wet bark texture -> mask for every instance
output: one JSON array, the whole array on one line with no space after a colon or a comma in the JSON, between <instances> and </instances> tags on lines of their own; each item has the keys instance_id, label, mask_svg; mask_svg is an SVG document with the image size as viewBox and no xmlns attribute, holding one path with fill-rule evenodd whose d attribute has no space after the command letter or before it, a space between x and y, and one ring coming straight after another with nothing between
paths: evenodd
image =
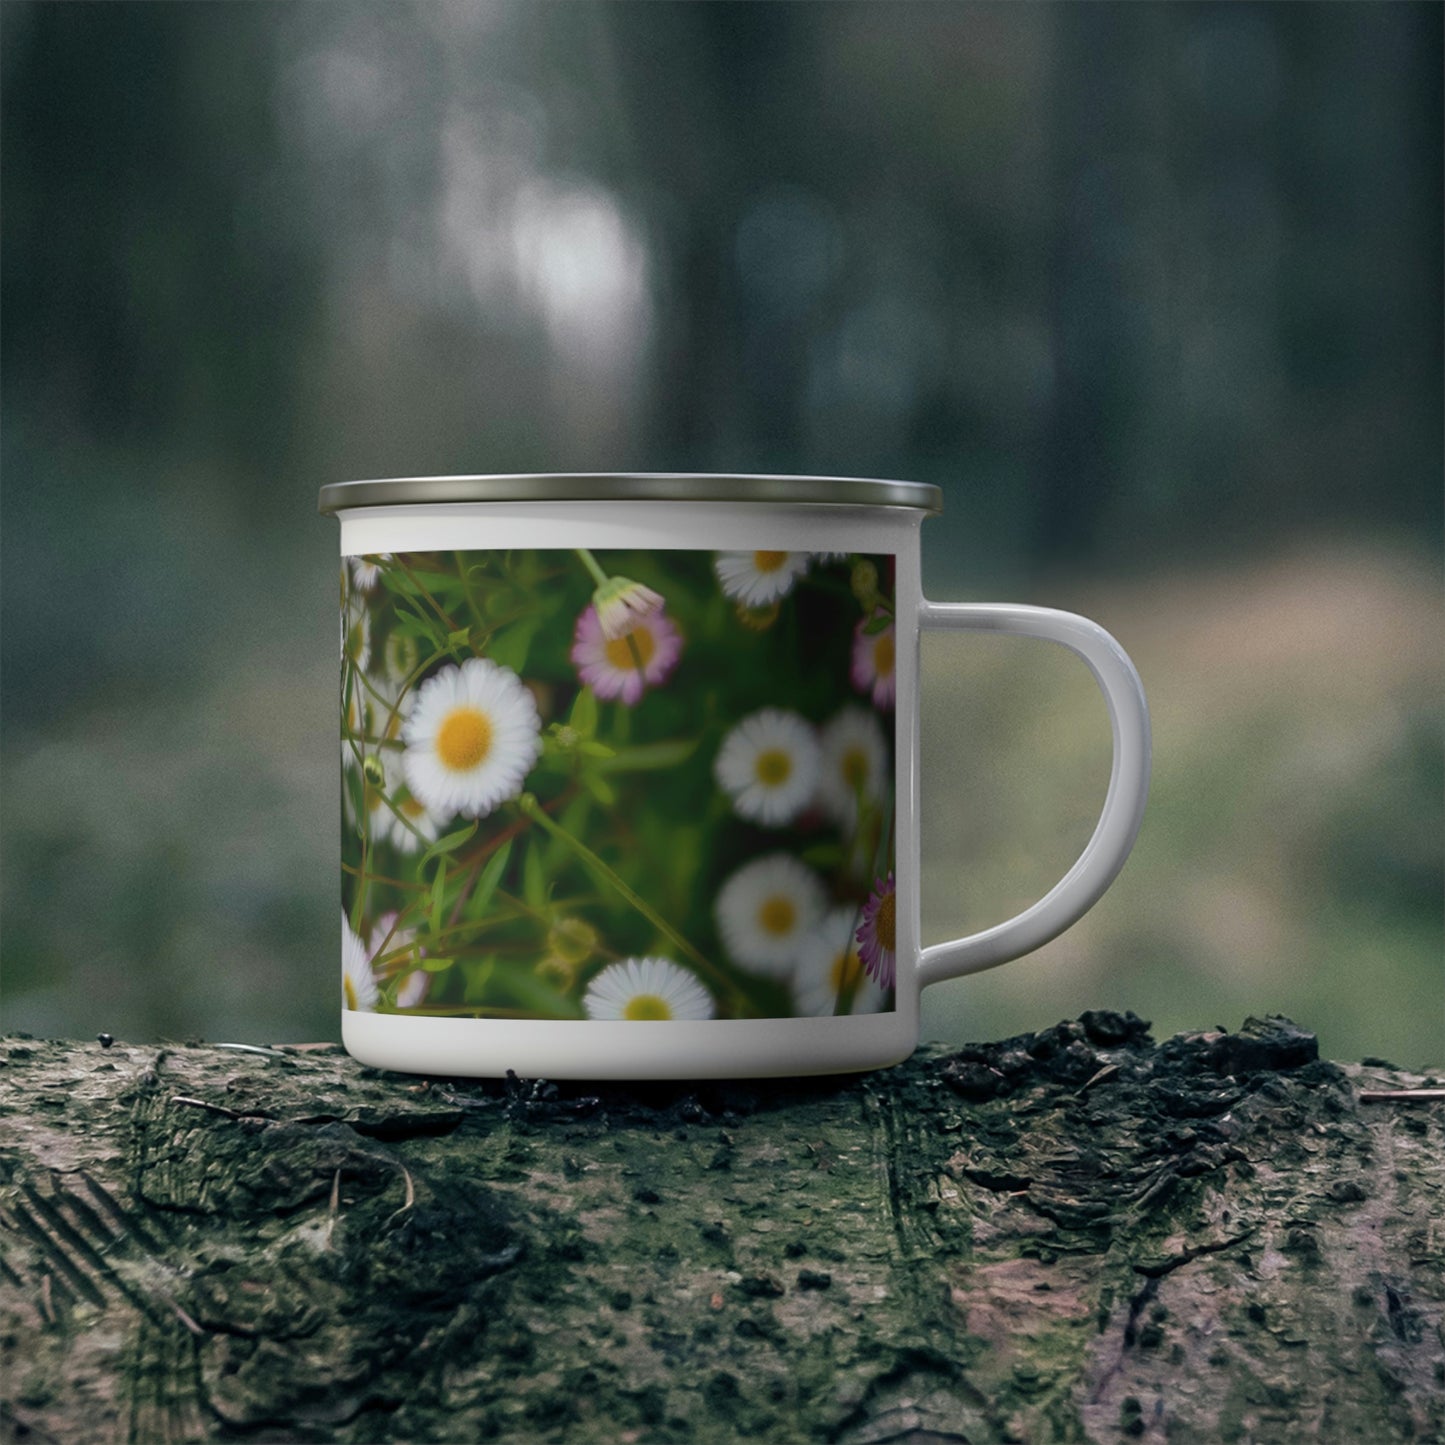
<instances>
[{"instance_id":1,"label":"wet bark texture","mask_svg":"<svg viewBox=\"0 0 1445 1445\"><path fill-rule=\"evenodd\" d=\"M1317 1060L1314 1038L1279 1018L1155 1044L1134 1016L1096 1013L1045 1032L950 1054L933 1049L881 1075L804 1082L640 1087L422 1081L361 1069L337 1049L147 1048L7 1039L0 1097L5 1441L734 1441L1397 1441L1445 1439L1445 1134L1440 1103L1360 1103L1359 1090L1425 1083L1379 1062L1342 1066Z\"/></svg>"}]
</instances>

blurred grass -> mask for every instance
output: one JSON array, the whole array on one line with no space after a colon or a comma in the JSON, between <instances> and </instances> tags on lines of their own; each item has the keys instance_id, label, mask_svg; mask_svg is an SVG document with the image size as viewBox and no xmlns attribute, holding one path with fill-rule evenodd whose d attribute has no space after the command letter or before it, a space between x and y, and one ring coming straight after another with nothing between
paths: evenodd
<instances>
[{"instance_id":1,"label":"blurred grass","mask_svg":"<svg viewBox=\"0 0 1445 1445\"><path fill-rule=\"evenodd\" d=\"M0 471L3 475L2 1019L40 1032L307 1038L336 1030L335 529L312 514L317 482L358 476L622 466L896 476L944 484L949 502L923 541L938 596L966 586L1094 613L1139 657L1158 720L1157 784L1135 858L1095 913L1035 958L925 993L925 1031L949 1038L1009 1033L1098 1002L1138 1008L1164 1029L1288 1007L1335 1051L1441 1062L1441 101L1440 6L833 5L47 5L5 4ZM925 715L925 919L930 939L1000 919L1050 886L1088 836L1108 767L1103 712L1081 667L1039 645L930 637ZM1326 527L1350 529L1351 546L1300 548ZM1145 558L1147 578L1077 586Z\"/></svg>"},{"instance_id":2,"label":"blurred grass","mask_svg":"<svg viewBox=\"0 0 1445 1445\"><path fill-rule=\"evenodd\" d=\"M952 1039L1004 1036L1100 1005L1135 1009L1163 1032L1237 1022L1249 1012L1284 1011L1318 1032L1331 1057L1387 1056L1414 1067L1445 1061L1445 953L1442 949L1442 664L1439 572L1416 555L1383 547L1328 544L1277 560L1076 591L1058 603L1089 614L1117 633L1138 664L1151 702L1155 753L1151 800L1134 854L1111 891L1075 928L1032 956L989 974L936 986L924 993L924 1036ZM926 944L992 924L1039 897L1067 868L1091 833L1109 771L1107 717L1085 669L1060 649L1027 643L930 637L924 641L923 759L924 795L923 937Z\"/></svg>"},{"instance_id":3,"label":"blurred grass","mask_svg":"<svg viewBox=\"0 0 1445 1445\"><path fill-rule=\"evenodd\" d=\"M1026 960L924 992L924 1036L954 1041L1009 1035L1098 1005L1134 1009L1162 1031L1236 1023L1249 1012L1284 1011L1318 1032L1330 1056L1382 1055L1417 1068L1445 1062L1445 957L1442 953L1442 665L1439 573L1416 553L1380 545L1331 545L1296 551L1285 559L1083 586L1064 578L1025 599L1084 611L1114 632L1136 659L1152 702L1156 762L1149 809L1135 852L1113 889L1077 927ZM298 1040L336 1036L337 898L334 580L329 548L315 567L274 567L264 607L242 590L245 615L206 618L225 642L187 688L103 696L7 730L3 787L4 1025L50 1035ZM1084 668L1055 646L982 637L929 635L923 649L923 938L929 943L994 923L1040 896L1069 866L1091 831L1109 774L1105 710ZM265 557L228 549L231 566L263 572Z\"/></svg>"}]
</instances>

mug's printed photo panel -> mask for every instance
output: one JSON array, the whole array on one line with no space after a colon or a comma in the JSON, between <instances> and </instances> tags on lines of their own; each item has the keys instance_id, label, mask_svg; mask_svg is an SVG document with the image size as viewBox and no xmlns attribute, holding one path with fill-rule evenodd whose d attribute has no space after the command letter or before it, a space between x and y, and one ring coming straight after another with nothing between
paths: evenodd
<instances>
[{"instance_id":1,"label":"mug's printed photo panel","mask_svg":"<svg viewBox=\"0 0 1445 1445\"><path fill-rule=\"evenodd\" d=\"M399 553L344 558L341 569L342 991L344 1008L437 1017L663 1021L851 1015L893 1009L895 970L895 645L893 556L837 553L571 550Z\"/></svg>"}]
</instances>

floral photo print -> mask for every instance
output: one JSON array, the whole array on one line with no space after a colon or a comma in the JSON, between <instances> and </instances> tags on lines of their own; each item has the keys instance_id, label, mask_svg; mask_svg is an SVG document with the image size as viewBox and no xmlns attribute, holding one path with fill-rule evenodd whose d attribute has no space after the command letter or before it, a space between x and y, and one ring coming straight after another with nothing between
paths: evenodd
<instances>
[{"instance_id":1,"label":"floral photo print","mask_svg":"<svg viewBox=\"0 0 1445 1445\"><path fill-rule=\"evenodd\" d=\"M878 1013L895 1006L895 636L892 556L838 553L569 550L396 553L344 558L341 571L342 999L345 1009L441 1017L638 1021L774 1018Z\"/></svg>"}]
</instances>

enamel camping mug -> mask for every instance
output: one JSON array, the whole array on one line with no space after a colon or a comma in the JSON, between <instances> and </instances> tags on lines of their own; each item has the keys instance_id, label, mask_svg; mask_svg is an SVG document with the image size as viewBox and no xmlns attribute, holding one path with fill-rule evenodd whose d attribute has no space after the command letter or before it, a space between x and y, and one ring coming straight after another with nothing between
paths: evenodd
<instances>
[{"instance_id":1,"label":"enamel camping mug","mask_svg":"<svg viewBox=\"0 0 1445 1445\"><path fill-rule=\"evenodd\" d=\"M1120 870L1140 826L1151 760L1147 708L1137 673L1116 641L1090 620L1029 605L931 603L921 594L920 524L941 506L938 488L915 483L821 478L613 474L422 478L328 484L319 505L341 523L342 1025L346 1049L368 1065L428 1074L603 1079L787 1076L872 1069L903 1061L917 1045L921 987L1011 960L1048 942L1093 906ZM1015 634L1056 641L1082 657L1104 693L1113 730L1112 777L1096 830L1074 867L1041 901L996 928L920 948L919 793L946 783L919 777L919 637L935 627Z\"/></svg>"}]
</instances>

